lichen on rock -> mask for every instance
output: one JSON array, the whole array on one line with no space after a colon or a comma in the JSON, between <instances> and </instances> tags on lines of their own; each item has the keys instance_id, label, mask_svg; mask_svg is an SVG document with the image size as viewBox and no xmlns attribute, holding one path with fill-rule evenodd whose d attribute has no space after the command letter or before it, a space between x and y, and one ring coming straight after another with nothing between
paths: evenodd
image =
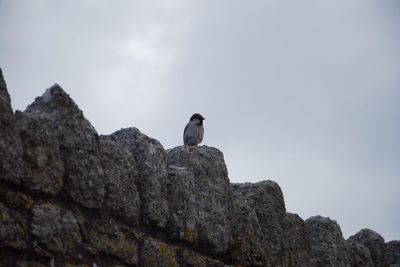
<instances>
[{"instance_id":1,"label":"lichen on rock","mask_svg":"<svg viewBox=\"0 0 400 267\"><path fill-rule=\"evenodd\" d=\"M334 220L319 216L311 217L305 221L296 214L287 213L282 190L276 182L264 181L253 183L233 184L229 182L228 172L222 152L216 148L205 146L180 146L165 150L159 141L142 133L136 128L125 128L107 136L98 136L96 131L70 96L57 84L48 89L22 112L13 113L5 82L0 69L0 266L148 266L217 267L240 266L297 267L355 267L400 266L400 241L386 243L378 233L366 228L345 241L339 226Z\"/></svg>"}]
</instances>

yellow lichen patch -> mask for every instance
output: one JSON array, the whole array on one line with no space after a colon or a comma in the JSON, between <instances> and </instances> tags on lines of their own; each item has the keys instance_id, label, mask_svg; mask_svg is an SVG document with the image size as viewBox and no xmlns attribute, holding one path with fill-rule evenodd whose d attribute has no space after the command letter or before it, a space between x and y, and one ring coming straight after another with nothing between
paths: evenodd
<instances>
[{"instance_id":1,"label":"yellow lichen patch","mask_svg":"<svg viewBox=\"0 0 400 267\"><path fill-rule=\"evenodd\" d=\"M162 257L163 256L166 254L166 245L162 243L160 243L159 248L159 253Z\"/></svg>"},{"instance_id":2,"label":"yellow lichen patch","mask_svg":"<svg viewBox=\"0 0 400 267\"><path fill-rule=\"evenodd\" d=\"M165 262L166 262L167 266L170 267L177 266L176 263L175 258L177 249L178 249L177 247L169 248L166 244L162 243L160 243L158 247L159 254L161 259Z\"/></svg>"},{"instance_id":3,"label":"yellow lichen patch","mask_svg":"<svg viewBox=\"0 0 400 267\"><path fill-rule=\"evenodd\" d=\"M113 240L109 239L107 239L106 242L108 249L108 251L112 254L116 253L118 249L115 245Z\"/></svg>"},{"instance_id":4,"label":"yellow lichen patch","mask_svg":"<svg viewBox=\"0 0 400 267\"><path fill-rule=\"evenodd\" d=\"M186 242L187 241L191 242L196 241L197 237L196 235L190 228L186 227L185 226L183 233L184 233L183 238Z\"/></svg>"},{"instance_id":5,"label":"yellow lichen patch","mask_svg":"<svg viewBox=\"0 0 400 267\"><path fill-rule=\"evenodd\" d=\"M30 209L33 205L34 203L29 197L22 193L18 192L17 195L24 203L25 207L28 209Z\"/></svg>"}]
</instances>

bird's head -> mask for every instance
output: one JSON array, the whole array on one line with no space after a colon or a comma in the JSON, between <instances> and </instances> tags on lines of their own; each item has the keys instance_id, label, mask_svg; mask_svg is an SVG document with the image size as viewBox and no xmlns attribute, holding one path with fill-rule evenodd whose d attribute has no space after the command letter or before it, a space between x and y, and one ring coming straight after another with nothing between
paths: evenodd
<instances>
[{"instance_id":1,"label":"bird's head","mask_svg":"<svg viewBox=\"0 0 400 267\"><path fill-rule=\"evenodd\" d=\"M192 115L190 119L190 121L192 121L199 125L202 125L203 124L203 120L205 120L205 118L201 115L198 113L196 113Z\"/></svg>"}]
</instances>

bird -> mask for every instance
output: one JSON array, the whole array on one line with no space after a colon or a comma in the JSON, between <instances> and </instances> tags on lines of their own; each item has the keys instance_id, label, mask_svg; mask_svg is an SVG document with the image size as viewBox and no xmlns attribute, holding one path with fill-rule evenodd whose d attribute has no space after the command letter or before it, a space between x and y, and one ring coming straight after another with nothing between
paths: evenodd
<instances>
[{"instance_id":1,"label":"bird","mask_svg":"<svg viewBox=\"0 0 400 267\"><path fill-rule=\"evenodd\" d=\"M201 115L198 113L194 113L191 117L184 130L183 137L184 145L192 146L196 146L200 143L202 142L204 133L203 120L205 120L205 118Z\"/></svg>"}]
</instances>

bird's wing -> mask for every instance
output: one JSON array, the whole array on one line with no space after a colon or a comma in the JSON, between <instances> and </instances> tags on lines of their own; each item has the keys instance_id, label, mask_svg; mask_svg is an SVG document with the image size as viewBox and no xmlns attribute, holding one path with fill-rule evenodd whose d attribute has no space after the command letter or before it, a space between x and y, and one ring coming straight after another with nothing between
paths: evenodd
<instances>
[{"instance_id":1,"label":"bird's wing","mask_svg":"<svg viewBox=\"0 0 400 267\"><path fill-rule=\"evenodd\" d=\"M187 133L187 131L189 123L185 126L183 134L183 136L184 145L187 145L188 140L187 136L188 137L186 133Z\"/></svg>"}]
</instances>

